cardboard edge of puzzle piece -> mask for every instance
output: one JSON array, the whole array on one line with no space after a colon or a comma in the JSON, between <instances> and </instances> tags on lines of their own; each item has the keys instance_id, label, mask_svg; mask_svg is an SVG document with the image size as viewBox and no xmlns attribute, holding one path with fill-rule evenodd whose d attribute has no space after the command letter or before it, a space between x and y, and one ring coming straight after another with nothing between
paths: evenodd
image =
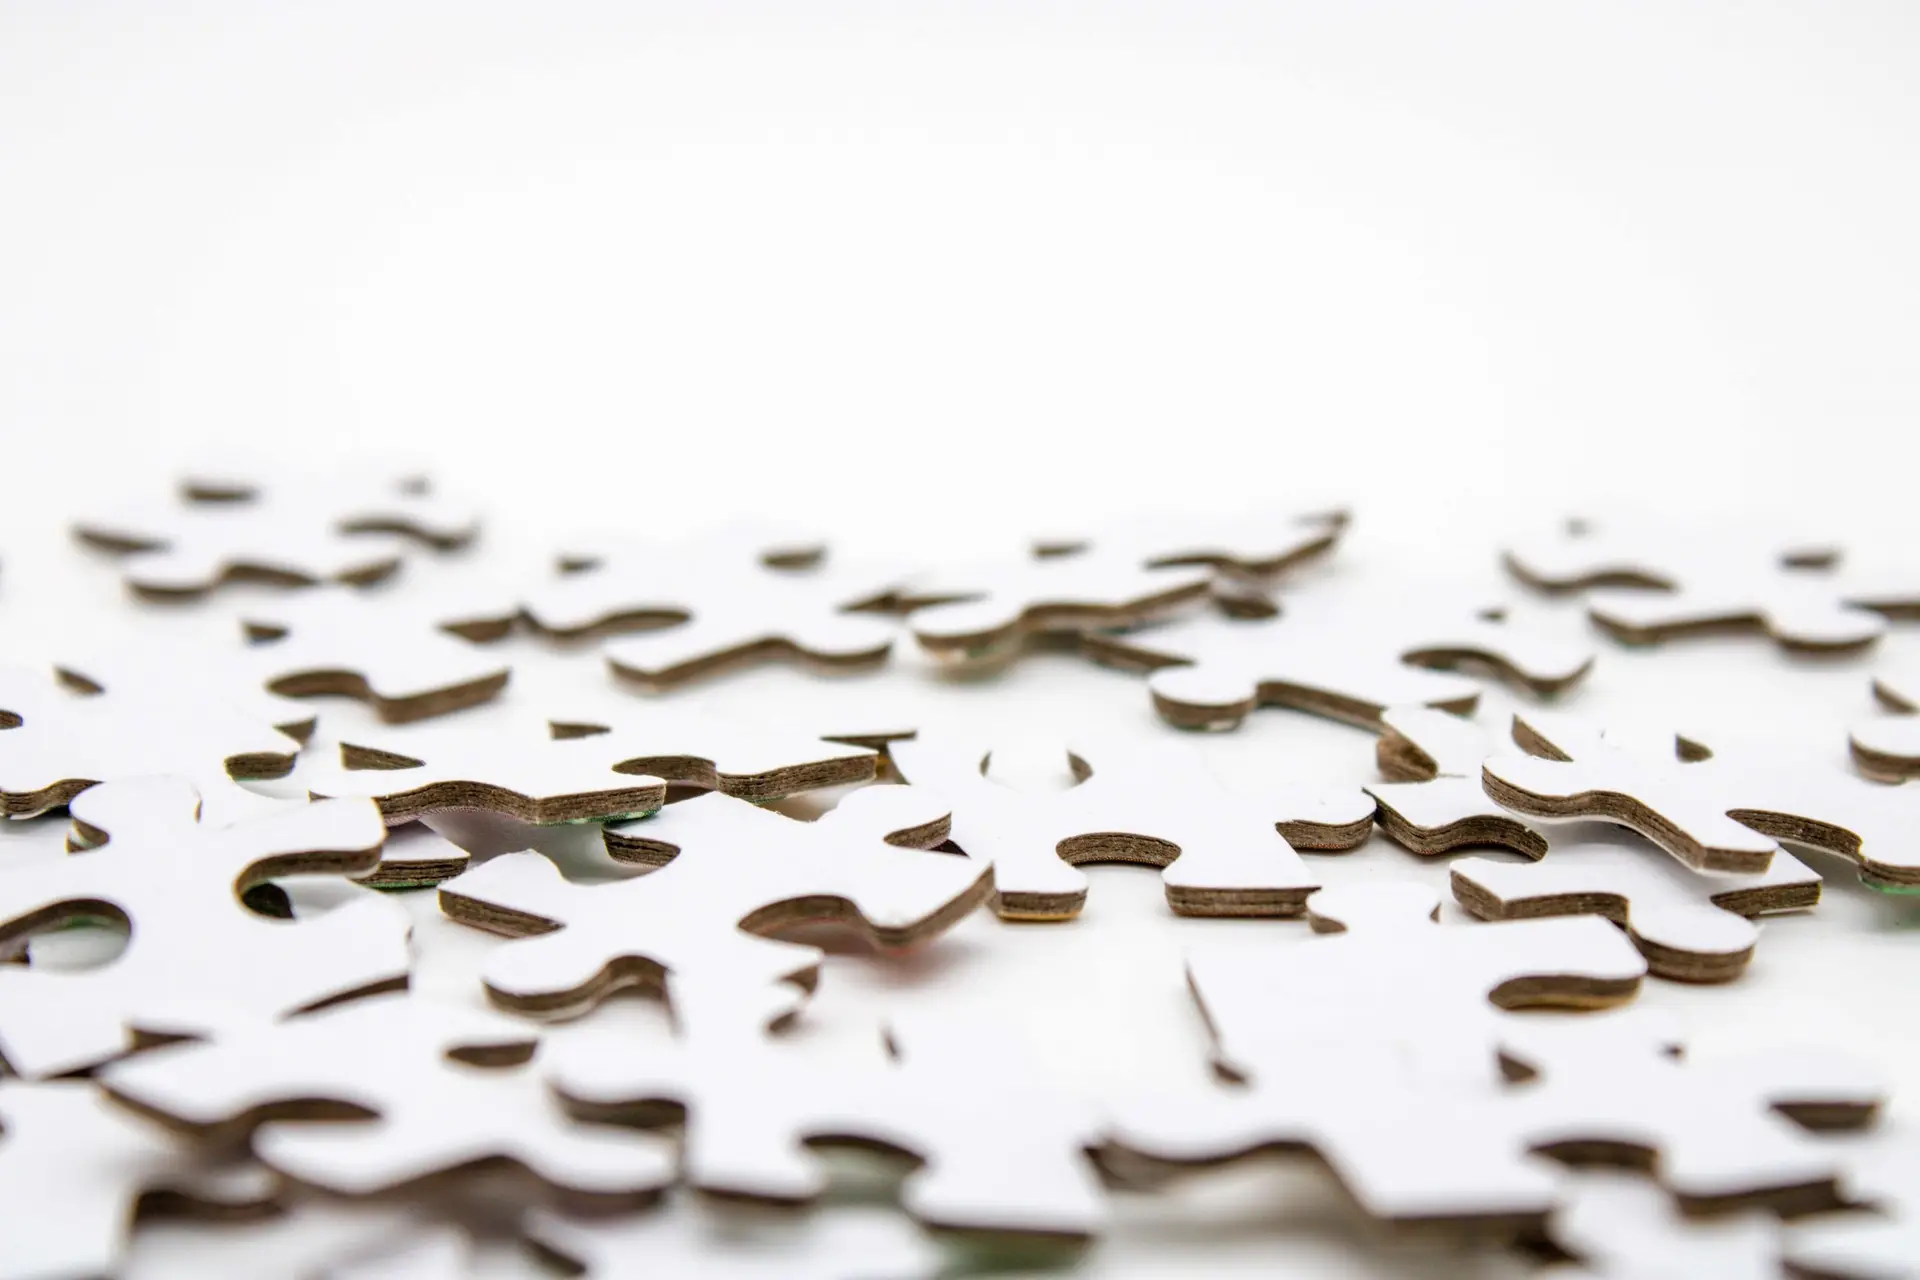
<instances>
[{"instance_id":1,"label":"cardboard edge of puzzle piece","mask_svg":"<svg viewBox=\"0 0 1920 1280\"><path fill-rule=\"evenodd\" d=\"M1548 837L1490 799L1481 785L1481 764L1492 751L1492 736L1484 727L1449 713L1422 706L1389 707L1380 718L1383 731L1376 743L1376 758L1381 774L1392 780L1364 787L1377 804L1376 820L1389 837L1414 853L1429 857L1465 847L1500 847L1537 861L1548 853Z\"/></svg>"}]
</instances>

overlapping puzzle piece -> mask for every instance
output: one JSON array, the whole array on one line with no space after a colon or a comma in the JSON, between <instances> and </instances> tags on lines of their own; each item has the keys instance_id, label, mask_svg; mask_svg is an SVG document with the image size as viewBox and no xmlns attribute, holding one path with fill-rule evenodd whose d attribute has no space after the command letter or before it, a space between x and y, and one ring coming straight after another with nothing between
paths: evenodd
<instances>
[{"instance_id":1,"label":"overlapping puzzle piece","mask_svg":"<svg viewBox=\"0 0 1920 1280\"><path fill-rule=\"evenodd\" d=\"M572 1122L542 1086L534 1058L538 1032L494 1014L404 994L363 1001L267 1026L229 1033L209 1043L164 1048L115 1065L101 1079L114 1098L215 1146L246 1143L265 1164L301 1182L338 1195L362 1197L426 1186L484 1168L505 1166L529 1176L561 1204L599 1212L648 1204L675 1178L671 1148L656 1137Z\"/></svg>"},{"instance_id":2,"label":"overlapping puzzle piece","mask_svg":"<svg viewBox=\"0 0 1920 1280\"><path fill-rule=\"evenodd\" d=\"M946 802L913 787L879 786L855 791L819 821L799 822L726 795L710 794L669 806L651 818L608 826L604 834L607 848L618 860L659 865L660 869L628 881L598 885L570 884L547 858L528 852L500 856L440 887L441 907L453 919L522 939L490 953L481 974L494 1001L517 1012L562 1015L584 1012L611 991L681 973L703 980L726 975L742 987L782 983L813 987L822 956L818 948L759 936L802 922L826 920L854 928L883 948L911 948L940 935L986 898L992 869L958 855L926 851L946 840L950 826Z\"/></svg>"},{"instance_id":3,"label":"overlapping puzzle piece","mask_svg":"<svg viewBox=\"0 0 1920 1280\"><path fill-rule=\"evenodd\" d=\"M631 764L671 783L700 787L759 803L807 791L870 781L875 775L878 758L876 751L774 726L731 720L663 701L636 702L608 699L602 703L549 712L548 720L553 732L564 739L604 735L620 743Z\"/></svg>"},{"instance_id":4,"label":"overlapping puzzle piece","mask_svg":"<svg viewBox=\"0 0 1920 1280\"><path fill-rule=\"evenodd\" d=\"M1160 867L1169 905L1183 915L1297 916L1318 882L1294 849L1350 849L1365 841L1371 830L1372 806L1359 790L1280 785L1258 798L1234 796L1210 776L1193 750L1175 742L1149 747L1076 747L1064 753L1081 782L1063 792L1021 792L987 777L988 747L949 736L925 735L889 747L900 774L949 798L955 810L954 839L969 856L993 864L995 912L1012 919L1068 919L1080 913L1088 884L1076 865L1094 862L1131 862Z\"/></svg>"},{"instance_id":5,"label":"overlapping puzzle piece","mask_svg":"<svg viewBox=\"0 0 1920 1280\"><path fill-rule=\"evenodd\" d=\"M1170 723L1182 728L1232 729L1259 706L1283 706L1373 728L1387 707L1408 704L1470 715L1479 700L1479 684L1451 670L1463 666L1485 671L1529 694L1543 698L1565 691L1583 678L1592 665L1592 650L1526 624L1505 622L1497 609L1478 612L1431 598L1431 590L1380 584L1369 590L1303 592L1282 602L1280 617L1251 621L1203 617L1134 632L1088 634L1082 643L1087 654L1104 664L1146 672L1155 709Z\"/></svg>"},{"instance_id":6,"label":"overlapping puzzle piece","mask_svg":"<svg viewBox=\"0 0 1920 1280\"><path fill-rule=\"evenodd\" d=\"M1214 600L1231 612L1250 607L1258 613L1272 612L1265 598L1285 575L1324 559L1334 550L1351 517L1344 507L1330 505L1317 509L1262 511L1239 518L1147 516L1092 536L1052 535L1035 540L1034 553L1045 558L1091 554L1149 568L1203 567L1212 571Z\"/></svg>"},{"instance_id":7,"label":"overlapping puzzle piece","mask_svg":"<svg viewBox=\"0 0 1920 1280\"><path fill-rule=\"evenodd\" d=\"M1548 841L1544 834L1493 802L1482 787L1482 762L1498 750L1495 735L1471 720L1429 707L1389 707L1381 716L1382 733L1375 746L1380 772L1393 781L1371 784L1365 789L1377 803L1378 824L1394 841L1423 856L1445 853L1461 847L1498 846L1537 860L1547 853Z\"/></svg>"},{"instance_id":8,"label":"overlapping puzzle piece","mask_svg":"<svg viewBox=\"0 0 1920 1280\"><path fill-rule=\"evenodd\" d=\"M159 777L109 782L72 801L75 828L92 847L59 860L0 872L0 949L66 922L112 914L127 922L130 934L124 953L106 967L68 972L0 965L0 1053L16 1073L39 1078L93 1066L132 1050L141 1038L210 1034L267 1021L348 997L407 983L410 921L400 907L370 891L314 920L271 920L244 907L239 895L274 876L367 873L377 865L386 828L370 804L346 800L278 808L266 815L225 827L200 821L198 795L185 780Z\"/></svg>"}]
</instances>

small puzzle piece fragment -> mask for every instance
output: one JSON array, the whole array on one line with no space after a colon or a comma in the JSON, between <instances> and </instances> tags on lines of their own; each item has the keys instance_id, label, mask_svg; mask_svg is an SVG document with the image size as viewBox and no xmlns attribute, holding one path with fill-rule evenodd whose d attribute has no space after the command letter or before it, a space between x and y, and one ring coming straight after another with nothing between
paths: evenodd
<instances>
[{"instance_id":1,"label":"small puzzle piece fragment","mask_svg":"<svg viewBox=\"0 0 1920 1280\"><path fill-rule=\"evenodd\" d=\"M930 735L891 744L891 755L903 777L949 798L955 809L954 840L970 857L993 864L993 909L1006 919L1072 919L1084 905L1088 881L1077 865L1095 862L1131 862L1160 867L1170 908L1183 915L1298 916L1318 882L1294 849L1350 849L1368 839L1373 811L1364 794L1334 788L1280 787L1257 799L1232 795L1207 773L1196 753L1184 746L1076 748L1063 752L1081 782L1065 791L1035 794L1016 790L987 777L988 747Z\"/></svg>"},{"instance_id":2,"label":"small puzzle piece fragment","mask_svg":"<svg viewBox=\"0 0 1920 1280\"><path fill-rule=\"evenodd\" d=\"M1754 629L1768 634L1784 649L1809 652L1837 652L1863 649L1885 633L1887 615L1920 610L1920 575L1875 580L1839 573L1840 553L1830 546L1700 546L1696 534L1611 535L1577 520L1556 536L1514 544L1505 554L1506 567L1523 582L1545 592L1592 591L1588 610L1595 623L1625 643L1650 644L1692 635Z\"/></svg>"},{"instance_id":3,"label":"small puzzle piece fragment","mask_svg":"<svg viewBox=\"0 0 1920 1280\"><path fill-rule=\"evenodd\" d=\"M1879 781L1893 783L1920 776L1920 671L1907 670L1882 672L1873 679L1873 691L1878 700L1897 715L1861 722L1853 727L1850 737L1853 757L1860 772Z\"/></svg>"},{"instance_id":4,"label":"small puzzle piece fragment","mask_svg":"<svg viewBox=\"0 0 1920 1280\"><path fill-rule=\"evenodd\" d=\"M1506 920L1570 914L1597 914L1623 926L1656 975L1682 981L1717 982L1739 977L1751 959L1760 932L1750 917L1817 905L1821 891L1821 877L1785 850L1775 853L1766 871L1749 874L1698 873L1660 851L1622 841L1589 841L1556 845L1551 857L1531 866L1466 857L1450 868L1455 899L1481 919Z\"/></svg>"},{"instance_id":5,"label":"small puzzle piece fragment","mask_svg":"<svg viewBox=\"0 0 1920 1280\"><path fill-rule=\"evenodd\" d=\"M643 704L590 706L550 714L549 723L557 737L572 738L606 734L620 743L631 764L671 783L694 786L761 803L806 791L870 781L876 776L877 752L774 726L740 723L665 702L651 701Z\"/></svg>"},{"instance_id":6,"label":"small puzzle piece fragment","mask_svg":"<svg viewBox=\"0 0 1920 1280\"><path fill-rule=\"evenodd\" d=\"M1846 1155L1842 1188L1849 1204L1865 1207L1866 1212L1806 1220L1788 1226L1783 1255L1789 1274L1814 1280L1917 1280L1920 1276L1920 1143L1909 1134L1885 1146Z\"/></svg>"},{"instance_id":7,"label":"small puzzle piece fragment","mask_svg":"<svg viewBox=\"0 0 1920 1280\"><path fill-rule=\"evenodd\" d=\"M659 1277L698 1276L705 1280L935 1280L946 1273L943 1255L918 1228L891 1211L853 1206L830 1207L802 1215L751 1210L742 1206L709 1206L683 1196L659 1212L612 1220L572 1220L537 1210L528 1217L525 1230L544 1251L570 1261L590 1280L655 1280Z\"/></svg>"},{"instance_id":8,"label":"small puzzle piece fragment","mask_svg":"<svg viewBox=\"0 0 1920 1280\"><path fill-rule=\"evenodd\" d=\"M1553 1242L1582 1261L1580 1266L1556 1269L1547 1274L1560 1280L1588 1277L1597 1280L1779 1280L1780 1223L1774 1216L1755 1210L1703 1219L1686 1218L1656 1184L1629 1174L1589 1171L1571 1178L1548 1229Z\"/></svg>"},{"instance_id":9,"label":"small puzzle piece fragment","mask_svg":"<svg viewBox=\"0 0 1920 1280\"><path fill-rule=\"evenodd\" d=\"M278 1181L259 1166L218 1162L200 1156L162 1129L113 1107L89 1080L35 1082L0 1081L0 1273L0 1280L99 1277L119 1275L137 1214L145 1204L227 1219L273 1212Z\"/></svg>"},{"instance_id":10,"label":"small puzzle piece fragment","mask_svg":"<svg viewBox=\"0 0 1920 1280\"><path fill-rule=\"evenodd\" d=\"M366 873L377 864L386 830L371 805L353 800L291 805L229 827L200 822L198 796L185 780L161 777L105 783L79 796L71 805L77 834L91 847L52 862L32 864L0 873L0 949L63 923L113 914L128 923L130 936L123 954L105 967L67 972L0 964L0 1054L20 1075L43 1077L90 1067L131 1051L140 1035L199 1036L264 1022L333 1001L406 983L410 967L408 916L396 904L368 892L312 921L275 920L248 910L239 895L274 876Z\"/></svg>"},{"instance_id":11,"label":"small puzzle piece fragment","mask_svg":"<svg viewBox=\"0 0 1920 1280\"><path fill-rule=\"evenodd\" d=\"M1594 658L1590 649L1523 624L1503 622L1498 609L1476 614L1449 603L1421 604L1421 592L1380 585L1368 591L1303 593L1282 601L1280 617L1253 621L1199 618L1131 633L1093 633L1084 638L1083 649L1098 662L1147 673L1155 707L1166 721L1184 729L1232 729L1258 706L1283 706L1371 728L1389 706L1409 704L1469 715L1477 705L1480 685L1451 669L1472 666L1538 698L1559 694L1584 678Z\"/></svg>"},{"instance_id":12,"label":"small puzzle piece fragment","mask_svg":"<svg viewBox=\"0 0 1920 1280\"><path fill-rule=\"evenodd\" d=\"M142 597L167 600L202 596L230 579L299 587L331 582L364 585L386 578L400 568L403 537L443 550L465 546L477 535L478 521L469 513L435 498L416 476L381 480L350 475L331 479L302 478L268 486L232 479L188 481L179 501L139 506L125 503L117 514L79 520L73 530L82 543L127 556L123 576L130 590Z\"/></svg>"},{"instance_id":13,"label":"small puzzle piece fragment","mask_svg":"<svg viewBox=\"0 0 1920 1280\"><path fill-rule=\"evenodd\" d=\"M611 991L682 973L704 982L728 975L741 988L791 981L811 990L822 958L818 948L758 936L807 921L829 920L860 930L869 940L889 949L917 946L944 932L986 898L992 869L958 855L926 852L947 838L950 823L945 802L912 787L878 786L855 791L819 820L804 823L717 792L675 804L646 819L606 827L605 844L615 859L660 866L649 874L613 884L572 884L542 855L526 852L500 856L440 887L440 906L454 920L523 939L491 952L481 974L494 1001L518 1012L565 1016L585 1012Z\"/></svg>"},{"instance_id":14,"label":"small puzzle piece fragment","mask_svg":"<svg viewBox=\"0 0 1920 1280\"><path fill-rule=\"evenodd\" d=\"M302 769L311 795L373 798L391 824L449 809L485 809L533 824L611 820L654 811L665 801L665 781L642 772L625 743L614 734L561 739L547 724L529 719L507 726L476 727L458 714L375 737L361 736L338 744L336 761L318 757Z\"/></svg>"},{"instance_id":15,"label":"small puzzle piece fragment","mask_svg":"<svg viewBox=\"0 0 1920 1280\"><path fill-rule=\"evenodd\" d=\"M539 1032L497 1014L396 994L226 1035L210 1043L163 1048L117 1064L101 1077L114 1099L216 1145L249 1142L262 1162L302 1183L347 1197L377 1196L503 1165L525 1172L567 1204L599 1211L644 1205L675 1177L670 1147L653 1137L572 1122L543 1087L533 1057ZM319 1123L353 1117L354 1123Z\"/></svg>"},{"instance_id":16,"label":"small puzzle piece fragment","mask_svg":"<svg viewBox=\"0 0 1920 1280\"><path fill-rule=\"evenodd\" d=\"M1384 711L1375 752L1381 773L1393 781L1369 785L1365 790L1377 803L1378 824L1396 842L1418 854L1433 855L1471 846L1498 846L1537 860L1546 855L1549 843L1544 835L1492 801L1481 786L1481 763L1495 751L1495 736L1471 720L1426 707L1393 707Z\"/></svg>"},{"instance_id":17,"label":"small puzzle piece fragment","mask_svg":"<svg viewBox=\"0 0 1920 1280\"><path fill-rule=\"evenodd\" d=\"M1205 599L1212 579L1205 566L1149 568L1131 559L1090 553L1050 558L1009 559L917 576L903 585L900 592L912 613L908 624L921 648L937 661L957 665L995 665L1017 656L1030 641L1058 634L1074 635L1096 629L1133 627L1176 613Z\"/></svg>"},{"instance_id":18,"label":"small puzzle piece fragment","mask_svg":"<svg viewBox=\"0 0 1920 1280\"><path fill-rule=\"evenodd\" d=\"M1100 1122L1083 1101L1048 1081L999 1027L960 1018L896 1020L888 1033L891 1063L824 1062L758 1033L764 1004L750 1021L729 1016L727 1008L700 1010L669 1048L642 1047L612 1031L573 1037L555 1054L551 1080L574 1113L599 1119L660 1120L669 1113L686 1115L685 1175L699 1189L734 1199L793 1204L814 1200L827 1190L827 1179L808 1144L842 1140L899 1151L923 1161L901 1189L907 1212L926 1226L1074 1241L1096 1234L1105 1220L1104 1198L1086 1153L1100 1141ZM709 987L694 995L674 984L675 1012L722 992Z\"/></svg>"},{"instance_id":19,"label":"small puzzle piece fragment","mask_svg":"<svg viewBox=\"0 0 1920 1280\"><path fill-rule=\"evenodd\" d=\"M1782 840L1855 861L1869 884L1899 890L1920 885L1920 839L1913 834L1901 791L1866 782L1822 761L1733 748L1714 751L1699 742L1675 736L1665 754L1651 744L1618 740L1577 719L1531 713L1514 718L1514 739L1529 755L1509 753L1491 757L1482 768L1487 794L1503 806L1544 820L1603 819L1639 832L1693 869L1757 875L1766 871Z\"/></svg>"},{"instance_id":20,"label":"small puzzle piece fragment","mask_svg":"<svg viewBox=\"0 0 1920 1280\"><path fill-rule=\"evenodd\" d=\"M327 588L284 597L275 602L248 606L241 615L263 683L271 692L289 697L344 696L368 702L385 722L400 723L441 715L491 700L507 686L510 664L472 643L470 638L498 638L511 627L518 606L505 599L491 608L467 602L435 601L404 592L373 594L341 588Z\"/></svg>"},{"instance_id":21,"label":"small puzzle piece fragment","mask_svg":"<svg viewBox=\"0 0 1920 1280\"><path fill-rule=\"evenodd\" d=\"M190 686L177 696L152 684L83 696L70 692L45 675L23 668L0 668L0 810L8 816L34 815L64 805L91 786L107 780L165 773L187 777L199 790L212 822L228 821L259 812L271 802L235 784L234 778L280 778L291 770L301 743L258 717L258 704L226 704L195 696Z\"/></svg>"}]
</instances>

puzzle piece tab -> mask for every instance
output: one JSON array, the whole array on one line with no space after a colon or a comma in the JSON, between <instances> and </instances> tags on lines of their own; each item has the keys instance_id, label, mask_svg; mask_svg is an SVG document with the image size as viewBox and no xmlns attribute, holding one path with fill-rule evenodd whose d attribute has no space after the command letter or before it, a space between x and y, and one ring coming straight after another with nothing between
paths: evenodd
<instances>
[{"instance_id":1,"label":"puzzle piece tab","mask_svg":"<svg viewBox=\"0 0 1920 1280\"><path fill-rule=\"evenodd\" d=\"M454 920L523 939L491 952L481 974L494 1001L518 1012L565 1016L586 1011L611 991L681 973L704 982L727 976L743 988L790 981L811 989L822 957L819 949L760 935L807 921L828 920L853 927L884 948L916 946L947 930L988 895L992 869L958 855L921 852L945 841L950 826L946 802L911 787L878 786L855 791L815 822L796 821L729 796L711 793L669 806L651 818L606 827L606 847L619 860L660 865L657 871L623 882L586 886L565 881L550 860L531 852L500 856L440 887L440 906Z\"/></svg>"},{"instance_id":2,"label":"puzzle piece tab","mask_svg":"<svg viewBox=\"0 0 1920 1280\"><path fill-rule=\"evenodd\" d=\"M1879 781L1893 783L1920 776L1920 671L1907 669L1886 671L1875 676L1872 686L1876 698L1896 715L1860 722L1853 727L1850 736L1853 758L1860 772Z\"/></svg>"},{"instance_id":3,"label":"puzzle piece tab","mask_svg":"<svg viewBox=\"0 0 1920 1280\"><path fill-rule=\"evenodd\" d=\"M1334 788L1278 787L1259 799L1231 795L1205 771L1196 753L1179 743L1147 748L1075 748L1064 753L1082 781L1064 792L1019 792L984 775L990 752L983 746L931 735L891 744L891 754L903 777L949 798L955 807L954 840L970 857L993 864L994 910L1013 919L1070 919L1083 907L1088 881L1077 865L1095 862L1135 862L1160 868L1172 910L1184 915L1297 916L1318 883L1294 849L1350 849L1367 840L1373 809L1363 794Z\"/></svg>"},{"instance_id":4,"label":"puzzle piece tab","mask_svg":"<svg viewBox=\"0 0 1920 1280\"><path fill-rule=\"evenodd\" d=\"M1472 720L1424 707L1389 707L1381 716L1382 734L1375 747L1380 772L1393 781L1371 784L1365 790L1378 803L1377 818L1382 829L1399 844L1421 855L1441 854L1463 847L1496 845L1536 860L1546 855L1549 843L1544 835L1492 801L1482 788L1481 763L1497 749L1494 735Z\"/></svg>"},{"instance_id":5,"label":"puzzle piece tab","mask_svg":"<svg viewBox=\"0 0 1920 1280\"><path fill-rule=\"evenodd\" d=\"M140 1035L198 1036L249 1025L408 981L410 921L401 907L368 892L312 921L267 919L243 906L239 894L271 877L319 874L362 875L377 866L386 829L366 802L338 801L280 807L267 815L225 827L198 820L199 797L185 780L162 777L111 782L91 789L71 804L76 828L90 848L58 860L19 867L0 874L0 948L68 921L110 914L126 920L131 934L123 954L103 968L63 972L0 964L0 1054L20 1074L37 1078L87 1068L131 1051Z\"/></svg>"},{"instance_id":6,"label":"puzzle piece tab","mask_svg":"<svg viewBox=\"0 0 1920 1280\"><path fill-rule=\"evenodd\" d=\"M672 783L695 786L758 802L773 800L806 791L872 781L879 758L874 750L835 742L774 726L732 721L663 701L609 701L605 704L552 712L548 721L556 737L573 738L604 734L621 744L632 765Z\"/></svg>"}]
</instances>

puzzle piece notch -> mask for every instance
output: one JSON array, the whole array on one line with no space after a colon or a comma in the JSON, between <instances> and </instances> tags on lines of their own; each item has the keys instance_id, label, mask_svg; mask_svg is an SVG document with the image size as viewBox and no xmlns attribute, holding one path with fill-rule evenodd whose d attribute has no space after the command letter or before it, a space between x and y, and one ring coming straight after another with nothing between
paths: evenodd
<instances>
[{"instance_id":1,"label":"puzzle piece notch","mask_svg":"<svg viewBox=\"0 0 1920 1280\"><path fill-rule=\"evenodd\" d=\"M1764 873L1782 840L1854 861L1869 884L1901 892L1920 883L1920 847L1909 832L1900 792L1857 779L1818 760L1794 758L1780 753L1713 747L1690 737L1673 736L1671 759L1639 742L1619 743L1578 720L1532 713L1514 718L1514 740L1531 755L1504 754L1490 758L1482 769L1488 794L1502 805L1549 821L1599 817L1639 832L1695 870Z\"/></svg>"},{"instance_id":2,"label":"puzzle piece notch","mask_svg":"<svg viewBox=\"0 0 1920 1280\"><path fill-rule=\"evenodd\" d=\"M76 854L0 874L0 948L71 921L109 915L127 922L131 936L119 958L104 968L71 972L0 966L0 1050L16 1073L41 1078L97 1065L130 1051L142 1036L203 1036L407 983L409 918L400 907L369 891L313 921L270 920L242 905L247 890L279 875L362 875L376 867L386 830L371 806L354 800L286 806L231 827L201 822L198 796L187 781L162 777L107 782L73 801Z\"/></svg>"},{"instance_id":3,"label":"puzzle piece notch","mask_svg":"<svg viewBox=\"0 0 1920 1280\"><path fill-rule=\"evenodd\" d=\"M1024 793L993 780L985 774L991 751L956 739L926 735L892 744L890 753L901 775L947 796L956 807L954 841L972 857L993 864L993 909L1005 919L1070 920L1083 908L1088 880L1076 867L1093 862L1133 862L1161 868L1169 907L1182 915L1297 916L1318 883L1294 849L1349 849L1367 840L1373 809L1362 793L1284 786L1258 801L1232 795L1207 773L1196 753L1177 743L1145 748L1068 748L1064 753L1080 784L1060 793Z\"/></svg>"},{"instance_id":4,"label":"puzzle piece notch","mask_svg":"<svg viewBox=\"0 0 1920 1280\"><path fill-rule=\"evenodd\" d=\"M114 1100L192 1134L211 1147L249 1142L261 1161L302 1183L339 1195L365 1197L448 1182L480 1169L504 1165L530 1175L563 1204L599 1212L649 1204L675 1176L669 1147L650 1136L582 1125L567 1118L541 1085L535 1057L538 1032L491 1013L409 996L389 995L223 1036L214 1042L163 1048L117 1064L101 1075ZM316 1123L351 1118L356 1124Z\"/></svg>"},{"instance_id":5,"label":"puzzle piece notch","mask_svg":"<svg viewBox=\"0 0 1920 1280\"><path fill-rule=\"evenodd\" d=\"M278 778L290 772L301 743L257 717L258 705L229 705L173 696L152 684L87 696L75 696L41 672L0 666L0 775L0 811L9 816L32 816L64 805L95 784L118 778L167 773L185 775L198 787L214 821L229 820L261 811L262 798L234 784L234 778Z\"/></svg>"},{"instance_id":6,"label":"puzzle piece notch","mask_svg":"<svg viewBox=\"0 0 1920 1280\"><path fill-rule=\"evenodd\" d=\"M1471 846L1498 846L1537 860L1547 855L1548 838L1490 800L1481 786L1481 765L1495 750L1494 736L1478 724L1446 712L1424 707L1393 707L1383 712L1376 754L1380 772L1392 781L1369 785L1365 790L1377 802L1377 821L1390 838L1417 854L1436 855Z\"/></svg>"},{"instance_id":7,"label":"puzzle piece notch","mask_svg":"<svg viewBox=\"0 0 1920 1280\"><path fill-rule=\"evenodd\" d=\"M584 707L551 715L548 722L554 736L562 739L608 734L632 754L627 763L675 784L690 785L757 802L779 799L800 792L872 781L879 761L874 749L838 743L769 725L749 725L663 703L628 708Z\"/></svg>"},{"instance_id":8,"label":"puzzle piece notch","mask_svg":"<svg viewBox=\"0 0 1920 1280\"><path fill-rule=\"evenodd\" d=\"M0 1081L0 1240L0 1280L43 1280L47 1277L118 1275L137 1212L155 1203L190 1213L227 1218L269 1214L276 1208L277 1180L256 1165L224 1165L202 1157L159 1130L111 1106L90 1081L29 1082Z\"/></svg>"},{"instance_id":9,"label":"puzzle piece notch","mask_svg":"<svg viewBox=\"0 0 1920 1280\"><path fill-rule=\"evenodd\" d=\"M1883 672L1873 678L1872 689L1877 699L1896 715L1860 722L1851 729L1850 741L1853 758L1861 773L1880 782L1896 783L1920 776L1920 713L1920 673L1910 670Z\"/></svg>"},{"instance_id":10,"label":"puzzle piece notch","mask_svg":"<svg viewBox=\"0 0 1920 1280\"><path fill-rule=\"evenodd\" d=\"M767 1005L750 1022L723 1005L686 1023L679 1042L667 1049L644 1049L614 1032L572 1038L555 1054L553 1085L577 1115L655 1123L679 1114L687 1117L686 1177L702 1191L772 1204L814 1201L828 1189L824 1172L805 1147L847 1141L906 1153L923 1161L902 1187L903 1207L924 1226L1060 1242L1082 1241L1099 1232L1105 1221L1104 1197L1086 1155L1101 1139L1100 1119L1079 1097L1048 1082L999 1025L964 1018L896 1018L887 1033L891 1062L823 1061L758 1033ZM714 986L695 991L673 987L676 1011L724 994Z\"/></svg>"},{"instance_id":11,"label":"puzzle piece notch","mask_svg":"<svg viewBox=\"0 0 1920 1280\"><path fill-rule=\"evenodd\" d=\"M1454 671L1465 667L1483 671L1534 697L1553 697L1580 682L1592 667L1592 650L1522 625L1504 622L1498 608L1475 613L1409 603L1408 593L1389 586L1366 592L1355 590L1288 597L1276 618L1248 621L1201 618L1127 634L1097 633L1084 637L1083 650L1103 664L1147 672L1150 694L1161 717L1179 728L1229 730L1260 706L1283 706L1373 729L1390 706L1422 706L1468 715L1478 703L1479 684Z\"/></svg>"},{"instance_id":12,"label":"puzzle piece notch","mask_svg":"<svg viewBox=\"0 0 1920 1280\"><path fill-rule=\"evenodd\" d=\"M516 1012L552 1016L581 1014L615 989L656 984L677 972L705 982L724 975L742 987L793 982L811 990L822 958L819 949L763 936L807 921L827 920L859 930L869 941L890 949L918 946L943 933L986 898L992 869L956 855L923 852L946 841L950 826L945 802L911 787L878 786L853 792L820 820L804 823L718 793L678 802L650 818L605 827L605 846L616 859L660 868L636 879L604 885L572 885L542 856L532 853L505 854L441 886L440 907L454 920L521 939L491 953L481 973L493 1001Z\"/></svg>"}]
</instances>

